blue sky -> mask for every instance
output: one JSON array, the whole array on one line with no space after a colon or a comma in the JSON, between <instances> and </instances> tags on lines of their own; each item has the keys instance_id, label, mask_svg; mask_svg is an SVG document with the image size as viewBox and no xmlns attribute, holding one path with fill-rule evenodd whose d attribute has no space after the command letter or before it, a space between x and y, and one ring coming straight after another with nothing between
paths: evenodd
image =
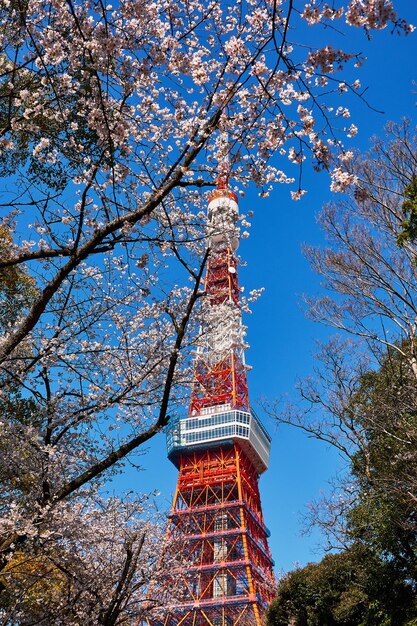
<instances>
[{"instance_id":1,"label":"blue sky","mask_svg":"<svg viewBox=\"0 0 417 626\"><path fill-rule=\"evenodd\" d=\"M309 375L312 371L315 342L329 334L328 330L305 319L300 295L316 293L319 288L319 281L303 258L300 249L303 243L320 243L322 239L315 217L321 206L331 198L328 175L310 172L306 169L303 187L309 190L300 202L291 201L288 187L277 188L267 199L260 200L255 189L250 190L240 202L241 212L254 211L250 238L241 242L239 253L248 265L240 270L240 282L247 290L264 286L266 291L253 308L253 315L245 317L250 347L245 357L253 369L249 374L249 389L251 402L255 409L260 398L273 399L292 394L296 380ZM264 416L264 422L273 436L270 469L261 479L260 485L265 521L271 531L270 546L278 572L291 570L297 563L302 564L319 559L322 553L320 535L302 536L302 516L309 501L320 496L330 478L340 467L340 462L335 452L323 444L308 438L295 429L281 429L277 432L273 423ZM353 147L366 150L371 135L382 134L385 122L407 116L416 123L417 82L417 33L406 38L384 32L374 34L370 41L352 28L348 47L365 55L368 59L363 67L355 71L355 75L367 89L367 99L374 108L385 112L378 113L359 100L343 99L343 104L349 106L352 113L351 121L359 127L359 133L352 142ZM161 493L160 504L168 507L175 488L177 471L166 457L165 437L160 435L151 441L147 453L140 458L143 472L128 467L124 477L118 479L119 486L144 492L155 489ZM417 25L417 7L414 0L401 0L395 3L402 15Z\"/></svg>"}]
</instances>

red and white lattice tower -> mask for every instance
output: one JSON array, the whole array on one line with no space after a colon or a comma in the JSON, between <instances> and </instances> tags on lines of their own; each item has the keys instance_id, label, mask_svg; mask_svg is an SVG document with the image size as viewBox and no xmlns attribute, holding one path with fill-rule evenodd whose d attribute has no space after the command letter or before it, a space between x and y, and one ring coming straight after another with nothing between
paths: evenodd
<instances>
[{"instance_id":1,"label":"red and white lattice tower","mask_svg":"<svg viewBox=\"0 0 417 626\"><path fill-rule=\"evenodd\" d=\"M223 164L216 188L211 194L208 207L208 240L210 249L205 287L206 292L203 314L203 330L195 361L194 378L188 417L177 420L168 435L168 456L180 471L170 519L170 536L182 545L184 565L178 573L183 588L180 602L167 608L165 616L157 623L166 626L261 626L263 614L274 593L275 583L267 540L268 532L263 520L258 484L260 474L268 468L270 437L249 404L244 353L244 330L241 317L236 252L239 240L237 197L229 187L227 165Z\"/></svg>"}]
</instances>

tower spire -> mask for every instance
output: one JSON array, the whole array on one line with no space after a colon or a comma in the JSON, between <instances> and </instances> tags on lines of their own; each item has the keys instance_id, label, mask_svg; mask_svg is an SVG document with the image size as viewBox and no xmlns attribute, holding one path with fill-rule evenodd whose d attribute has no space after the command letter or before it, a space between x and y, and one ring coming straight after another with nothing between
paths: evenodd
<instances>
[{"instance_id":1,"label":"tower spire","mask_svg":"<svg viewBox=\"0 0 417 626\"><path fill-rule=\"evenodd\" d=\"M218 169L217 186L217 190L223 190L228 189L229 185L230 168L229 145L229 139L227 131L223 131L220 136L219 156L218 161Z\"/></svg>"},{"instance_id":2,"label":"tower spire","mask_svg":"<svg viewBox=\"0 0 417 626\"><path fill-rule=\"evenodd\" d=\"M217 190L224 190L229 188L229 166L227 162L223 161L219 164L217 182Z\"/></svg>"},{"instance_id":3,"label":"tower spire","mask_svg":"<svg viewBox=\"0 0 417 626\"><path fill-rule=\"evenodd\" d=\"M242 323L240 304L240 290L238 282L237 261L235 254L239 243L238 212L238 202L236 194L228 186L229 168L228 161L224 158L220 163L217 187L210 195L208 209L207 235L210 251L208 261L206 280L206 297L203 306L203 330L194 370L194 378L189 411L190 416L196 415L205 407L227 405L232 408L249 411L249 403L244 354L244 344L245 329Z\"/></svg>"}]
</instances>

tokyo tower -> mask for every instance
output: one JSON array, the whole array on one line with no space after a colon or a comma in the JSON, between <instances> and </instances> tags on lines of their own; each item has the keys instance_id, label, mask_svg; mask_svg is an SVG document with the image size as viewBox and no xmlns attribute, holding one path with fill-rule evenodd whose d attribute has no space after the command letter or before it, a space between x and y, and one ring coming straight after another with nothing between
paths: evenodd
<instances>
[{"instance_id":1,"label":"tokyo tower","mask_svg":"<svg viewBox=\"0 0 417 626\"><path fill-rule=\"evenodd\" d=\"M178 575L182 589L181 600L167 609L165 616L157 623L164 626L261 626L263 614L275 592L275 581L272 568L273 564L267 543L268 531L264 523L258 485L259 477L269 466L270 437L257 416L250 408L244 356L245 343L240 304L236 252L239 241L237 197L229 187L225 164L208 203L207 233L209 252L203 309L203 333L195 356L194 377L188 416L176 421L168 434L168 457L180 471L170 519L170 536L183 546L183 565Z\"/></svg>"}]
</instances>

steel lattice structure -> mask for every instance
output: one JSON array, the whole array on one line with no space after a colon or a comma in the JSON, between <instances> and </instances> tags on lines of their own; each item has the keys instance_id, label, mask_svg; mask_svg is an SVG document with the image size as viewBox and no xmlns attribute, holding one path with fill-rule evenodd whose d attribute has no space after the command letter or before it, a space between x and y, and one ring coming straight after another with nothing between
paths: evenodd
<instances>
[{"instance_id":1,"label":"steel lattice structure","mask_svg":"<svg viewBox=\"0 0 417 626\"><path fill-rule=\"evenodd\" d=\"M216 190L211 193L208 210L208 237L210 249L205 287L206 295L203 314L204 326L195 361L194 378L188 417L177 420L168 434L168 456L180 471L170 519L170 535L174 543L182 546L184 566L175 574L180 581L180 600L173 606L168 607L165 616L152 626L261 626L263 614L274 593L275 583L267 540L268 533L263 520L258 484L260 474L268 468L270 437L255 414L250 410L244 353L244 329L241 319L236 253L239 239L237 196L229 189L227 175L220 175Z\"/></svg>"}]
</instances>

